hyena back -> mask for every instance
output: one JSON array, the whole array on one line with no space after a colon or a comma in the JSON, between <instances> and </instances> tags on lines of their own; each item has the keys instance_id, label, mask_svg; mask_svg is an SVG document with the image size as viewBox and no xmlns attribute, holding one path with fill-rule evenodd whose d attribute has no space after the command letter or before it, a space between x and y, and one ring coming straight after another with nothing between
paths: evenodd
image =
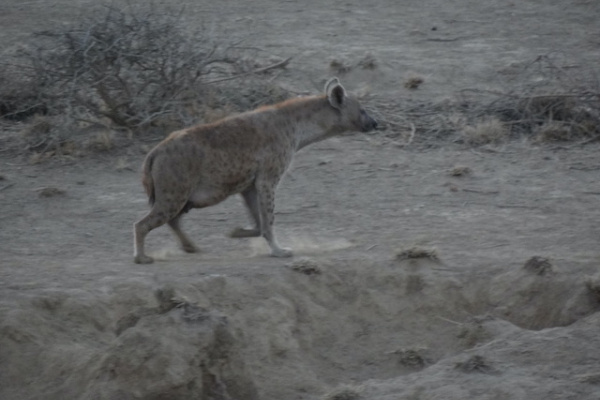
<instances>
[{"instance_id":1,"label":"hyena back","mask_svg":"<svg viewBox=\"0 0 600 400\"><path fill-rule=\"evenodd\" d=\"M377 122L367 114L354 97L348 95L336 77L325 84L325 94L294 99L228 118L211 124L199 125L174 132L148 153L143 166L143 184L149 197L152 207L149 213L134 225L135 244L133 260L137 263L150 263L154 260L144 253L144 239L150 231L166 223L171 227L186 252L196 252L196 247L179 227L180 217L193 208L201 208L214 205L235 194L241 193L255 227L247 229L238 228L231 233L231 237L264 237L270 246L272 257L288 257L292 255L291 250L280 247L273 233L274 197L276 187L289 166L296 151L312 143L350 131L367 132L377 127Z\"/></svg>"}]
</instances>

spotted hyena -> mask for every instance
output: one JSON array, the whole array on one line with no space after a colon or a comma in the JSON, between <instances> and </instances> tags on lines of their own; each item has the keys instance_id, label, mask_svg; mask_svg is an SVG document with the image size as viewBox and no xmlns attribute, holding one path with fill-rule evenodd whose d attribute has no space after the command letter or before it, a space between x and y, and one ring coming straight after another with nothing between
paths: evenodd
<instances>
[{"instance_id":1,"label":"spotted hyena","mask_svg":"<svg viewBox=\"0 0 600 400\"><path fill-rule=\"evenodd\" d=\"M181 216L193 208L207 207L218 203L235 194L242 194L254 226L248 229L238 228L231 233L230 237L264 237L270 246L272 257L288 257L292 255L291 250L280 247L273 233L275 189L292 161L295 152L312 143L350 131L369 131L377 128L377 122L367 114L355 97L349 96L336 77L326 82L324 94L293 99L227 118L211 124L199 125L171 133L168 137L148 153L143 166L143 183L152 206L150 212L134 225L135 244L133 260L137 263L150 263L154 260L144 253L144 239L150 231L166 223L171 227L186 252L196 252L196 247L179 227Z\"/></svg>"}]
</instances>

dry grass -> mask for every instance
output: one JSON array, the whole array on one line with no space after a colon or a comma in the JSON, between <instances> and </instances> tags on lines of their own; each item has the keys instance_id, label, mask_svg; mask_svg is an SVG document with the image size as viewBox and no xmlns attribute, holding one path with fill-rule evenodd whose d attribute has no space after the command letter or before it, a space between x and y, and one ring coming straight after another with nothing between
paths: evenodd
<instances>
[{"instance_id":1,"label":"dry grass","mask_svg":"<svg viewBox=\"0 0 600 400\"><path fill-rule=\"evenodd\" d=\"M336 58L331 60L329 64L330 72L334 75L343 75L348 73L357 68L365 70L374 70L378 68L378 63L375 57L371 53L367 52L364 56L357 61L353 62L344 59Z\"/></svg>"},{"instance_id":2,"label":"dry grass","mask_svg":"<svg viewBox=\"0 0 600 400\"><path fill-rule=\"evenodd\" d=\"M353 69L352 65L348 64L346 61L338 59L334 59L330 61L329 67L331 72L335 75L343 75L347 73Z\"/></svg>"},{"instance_id":3,"label":"dry grass","mask_svg":"<svg viewBox=\"0 0 600 400\"><path fill-rule=\"evenodd\" d=\"M455 166L449 171L449 175L455 177L462 177L467 176L472 174L472 171L470 167L464 166Z\"/></svg>"},{"instance_id":4,"label":"dry grass","mask_svg":"<svg viewBox=\"0 0 600 400\"><path fill-rule=\"evenodd\" d=\"M505 125L497 118L491 117L480 122L472 126L466 126L463 130L463 134L464 142L470 145L479 146L477 145L492 144L497 144L507 140L509 132Z\"/></svg>"},{"instance_id":5,"label":"dry grass","mask_svg":"<svg viewBox=\"0 0 600 400\"><path fill-rule=\"evenodd\" d=\"M366 53L364 57L359 60L357 64L361 69L372 70L376 69L378 67L378 63L375 57L370 53Z\"/></svg>"},{"instance_id":6,"label":"dry grass","mask_svg":"<svg viewBox=\"0 0 600 400\"><path fill-rule=\"evenodd\" d=\"M396 99L371 97L367 103L378 120L385 136L393 139L404 136L414 126L415 135L412 144L416 146L435 147L452 142L476 146L506 141L515 138L530 138L537 143L548 143L560 141L578 141L583 145L600 139L600 84L597 77L574 72L570 69L561 69L550 57L542 56L518 70L519 79L502 91L474 89L463 89L458 95L435 102L421 101L408 98Z\"/></svg>"},{"instance_id":7,"label":"dry grass","mask_svg":"<svg viewBox=\"0 0 600 400\"><path fill-rule=\"evenodd\" d=\"M455 364L455 369L468 373L476 372L485 373L491 373L495 370L492 367L484 357L479 355L474 355L463 361Z\"/></svg>"},{"instance_id":8,"label":"dry grass","mask_svg":"<svg viewBox=\"0 0 600 400\"><path fill-rule=\"evenodd\" d=\"M400 250L396 254L396 260L419 259L429 259L435 261L439 260L436 250L431 248L425 248L417 246L414 246L409 248Z\"/></svg>"},{"instance_id":9,"label":"dry grass","mask_svg":"<svg viewBox=\"0 0 600 400\"><path fill-rule=\"evenodd\" d=\"M93 150L103 152L112 150L115 146L114 139L115 139L115 135L113 131L106 129L104 129L99 131L92 137L88 143L87 148Z\"/></svg>"},{"instance_id":10,"label":"dry grass","mask_svg":"<svg viewBox=\"0 0 600 400\"><path fill-rule=\"evenodd\" d=\"M549 260L546 258L538 256L533 256L525 263L523 268L527 271L536 275L540 275L541 276L551 274L553 271L553 267Z\"/></svg>"},{"instance_id":11,"label":"dry grass","mask_svg":"<svg viewBox=\"0 0 600 400\"><path fill-rule=\"evenodd\" d=\"M568 141L572 140L574 136L571 127L567 124L555 121L548 121L543 124L535 129L534 138L534 142L541 143L563 141Z\"/></svg>"},{"instance_id":12,"label":"dry grass","mask_svg":"<svg viewBox=\"0 0 600 400\"><path fill-rule=\"evenodd\" d=\"M416 89L424 83L424 78L420 76L412 76L405 80L404 85L405 88L413 90Z\"/></svg>"}]
</instances>

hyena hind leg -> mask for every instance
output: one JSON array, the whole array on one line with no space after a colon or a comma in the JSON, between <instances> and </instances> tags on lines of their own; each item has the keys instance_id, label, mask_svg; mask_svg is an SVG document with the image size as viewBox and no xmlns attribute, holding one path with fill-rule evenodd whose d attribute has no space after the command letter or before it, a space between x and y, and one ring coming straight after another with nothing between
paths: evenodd
<instances>
[{"instance_id":1,"label":"hyena hind leg","mask_svg":"<svg viewBox=\"0 0 600 400\"><path fill-rule=\"evenodd\" d=\"M144 242L147 235L150 231L165 224L175 218L179 213L179 208L169 207L170 208L160 207L156 202L149 213L139 221L134 224L134 262L140 264L148 264L154 262L153 258L146 255L144 248Z\"/></svg>"},{"instance_id":2,"label":"hyena hind leg","mask_svg":"<svg viewBox=\"0 0 600 400\"><path fill-rule=\"evenodd\" d=\"M181 230L180 225L180 220L183 213L188 211L184 209L184 210L175 217L168 222L169 227L170 227L178 238L180 242L182 248L185 252L192 253L198 252L198 248L192 243L185 233Z\"/></svg>"}]
</instances>

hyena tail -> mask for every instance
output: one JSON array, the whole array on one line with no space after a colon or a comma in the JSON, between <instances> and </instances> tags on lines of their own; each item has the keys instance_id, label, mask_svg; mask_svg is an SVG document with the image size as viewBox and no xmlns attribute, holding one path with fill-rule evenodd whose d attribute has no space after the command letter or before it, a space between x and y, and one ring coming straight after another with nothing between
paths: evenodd
<instances>
[{"instance_id":1,"label":"hyena tail","mask_svg":"<svg viewBox=\"0 0 600 400\"><path fill-rule=\"evenodd\" d=\"M145 189L149 199L149 203L151 206L154 205L155 200L155 196L154 183L152 176L152 167L154 159L154 152L151 152L146 158L143 165L143 172L142 183Z\"/></svg>"}]
</instances>

